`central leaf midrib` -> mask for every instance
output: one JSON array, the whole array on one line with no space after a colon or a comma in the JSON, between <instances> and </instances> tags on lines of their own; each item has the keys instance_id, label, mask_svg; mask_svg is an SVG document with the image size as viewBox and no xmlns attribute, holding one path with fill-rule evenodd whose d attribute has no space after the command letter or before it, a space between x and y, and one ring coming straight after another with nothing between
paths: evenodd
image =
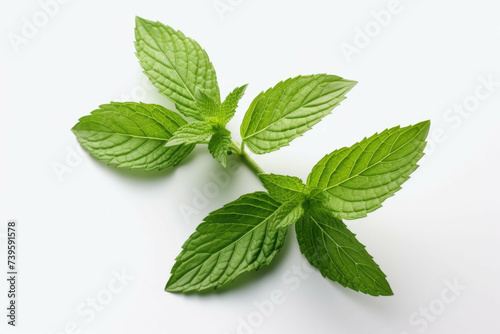
<instances>
[{"instance_id":1,"label":"central leaf midrib","mask_svg":"<svg viewBox=\"0 0 500 334\"><path fill-rule=\"evenodd\" d=\"M131 134L127 133L111 132L104 131L86 130L74 130L77 132L87 132L104 133L108 133L112 135L120 135L134 138L138 138L152 140L165 141L165 142L169 141L170 138L164 138L152 137L136 135Z\"/></svg>"},{"instance_id":2,"label":"central leaf midrib","mask_svg":"<svg viewBox=\"0 0 500 334\"><path fill-rule=\"evenodd\" d=\"M425 127L422 127L413 137L404 144L395 150L391 151L387 154L381 159L372 165L363 169L363 170L354 175L349 177L344 180L341 181L334 185L330 186L327 187L322 190L326 191L340 185L358 176L368 170L372 168L382 162L389 156L397 152L408 144L416 138L421 132ZM403 133L400 133L394 142L392 146L396 143ZM353 152L351 150L351 152L349 154Z\"/></svg>"},{"instance_id":3,"label":"central leaf midrib","mask_svg":"<svg viewBox=\"0 0 500 334\"><path fill-rule=\"evenodd\" d=\"M357 270L360 270L374 282L380 285L377 281L376 279L375 279L362 268L363 264L359 263L352 258L348 253L343 250L342 250L344 254L346 254L353 263L355 263ZM315 218L311 216L311 218L318 227L322 232L325 235L340 249L343 249L344 247L339 245L322 227L320 223L318 223ZM363 280L360 276L356 276L353 271L354 278L359 278L367 288L371 290ZM379 292L377 288L377 292L381 293ZM325 247L325 249L329 249L327 248Z\"/></svg>"},{"instance_id":4,"label":"central leaf midrib","mask_svg":"<svg viewBox=\"0 0 500 334\"><path fill-rule=\"evenodd\" d=\"M266 130L273 125L281 121L296 112L300 109L309 104L315 100L311 100L306 103L303 103L292 111L280 118L268 124L268 125L261 129L253 133L252 134L242 138L242 140L245 140L249 138L253 137ZM304 101L306 101L308 96L318 87L321 85L317 85L314 89L311 90L305 98ZM281 96L280 99L285 95L286 91L290 86L286 87ZM303 90L304 86L300 88ZM269 100L269 97L266 99ZM267 102L266 100L266 104L267 106ZM273 112L274 114L274 109ZM262 112L263 113L266 111Z\"/></svg>"},{"instance_id":5,"label":"central leaf midrib","mask_svg":"<svg viewBox=\"0 0 500 334\"><path fill-rule=\"evenodd\" d=\"M154 48L161 52L165 55L165 58L168 62L171 68L180 80L190 95L193 101L196 101L193 94L182 77L180 75L177 70L177 69L172 63L165 52L161 49L156 41L154 42L157 44L158 48ZM177 50L176 47L175 43L176 44L174 40L172 40L172 44L174 45L174 51L176 54ZM145 39L142 39L143 42L150 47L153 48L153 46L146 42ZM149 29L144 26L143 26L146 31L152 36L150 31L149 30ZM161 27L157 29L161 30ZM164 39L163 35L161 39Z\"/></svg>"}]
</instances>

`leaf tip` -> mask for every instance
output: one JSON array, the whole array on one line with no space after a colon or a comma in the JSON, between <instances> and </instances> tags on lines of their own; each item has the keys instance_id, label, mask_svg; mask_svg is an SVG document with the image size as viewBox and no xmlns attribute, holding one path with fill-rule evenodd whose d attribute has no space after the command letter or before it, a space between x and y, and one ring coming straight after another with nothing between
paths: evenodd
<instances>
[{"instance_id":1,"label":"leaf tip","mask_svg":"<svg viewBox=\"0 0 500 334\"><path fill-rule=\"evenodd\" d=\"M357 85L358 83L358 81L354 80L345 79L346 83L351 87L353 87Z\"/></svg>"},{"instance_id":2,"label":"leaf tip","mask_svg":"<svg viewBox=\"0 0 500 334\"><path fill-rule=\"evenodd\" d=\"M219 159L218 161L221 165L223 168L227 168L227 155L225 155L224 158Z\"/></svg>"},{"instance_id":3,"label":"leaf tip","mask_svg":"<svg viewBox=\"0 0 500 334\"><path fill-rule=\"evenodd\" d=\"M76 131L78 131L77 128L80 123L79 122L75 124L70 130L72 133L76 135Z\"/></svg>"},{"instance_id":4,"label":"leaf tip","mask_svg":"<svg viewBox=\"0 0 500 334\"><path fill-rule=\"evenodd\" d=\"M149 21L145 19L138 16L135 16L135 25L138 26L143 25L143 24L148 22Z\"/></svg>"},{"instance_id":5,"label":"leaf tip","mask_svg":"<svg viewBox=\"0 0 500 334\"><path fill-rule=\"evenodd\" d=\"M180 144L173 140L171 140L167 141L164 145L164 147L171 147L180 145Z\"/></svg>"},{"instance_id":6,"label":"leaf tip","mask_svg":"<svg viewBox=\"0 0 500 334\"><path fill-rule=\"evenodd\" d=\"M383 288L383 290L378 292L378 295L381 296L393 296L394 294L394 293L391 288L388 282L386 280L384 285Z\"/></svg>"},{"instance_id":7,"label":"leaf tip","mask_svg":"<svg viewBox=\"0 0 500 334\"><path fill-rule=\"evenodd\" d=\"M415 127L419 128L423 134L424 136L423 138L425 139L427 136L429 132L431 123L431 120L426 120L416 124Z\"/></svg>"},{"instance_id":8,"label":"leaf tip","mask_svg":"<svg viewBox=\"0 0 500 334\"><path fill-rule=\"evenodd\" d=\"M179 288L174 286L173 287L174 283L172 280L173 276L171 276L169 280L167 282L165 286L164 291L168 292L172 292L172 293L176 292L180 292Z\"/></svg>"},{"instance_id":9,"label":"leaf tip","mask_svg":"<svg viewBox=\"0 0 500 334\"><path fill-rule=\"evenodd\" d=\"M424 127L429 128L431 124L431 120L430 119L428 120L423 121L419 124L422 124Z\"/></svg>"}]
</instances>

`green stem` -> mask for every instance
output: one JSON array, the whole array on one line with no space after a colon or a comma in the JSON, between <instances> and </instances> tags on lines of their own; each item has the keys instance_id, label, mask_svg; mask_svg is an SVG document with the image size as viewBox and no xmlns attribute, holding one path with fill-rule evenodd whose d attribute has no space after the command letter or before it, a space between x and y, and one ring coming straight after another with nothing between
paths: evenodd
<instances>
[{"instance_id":1,"label":"green stem","mask_svg":"<svg viewBox=\"0 0 500 334\"><path fill-rule=\"evenodd\" d=\"M244 148L244 143L241 144L241 147L237 147L239 146L234 142L231 142L230 148L234 155L238 156L256 175L265 173L263 169L247 154Z\"/></svg>"}]
</instances>

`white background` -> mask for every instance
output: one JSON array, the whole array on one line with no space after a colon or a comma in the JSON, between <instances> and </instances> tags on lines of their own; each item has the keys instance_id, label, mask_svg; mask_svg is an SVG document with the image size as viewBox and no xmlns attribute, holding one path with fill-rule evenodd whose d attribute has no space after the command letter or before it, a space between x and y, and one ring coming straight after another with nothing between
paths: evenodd
<instances>
[{"instance_id":1,"label":"white background","mask_svg":"<svg viewBox=\"0 0 500 334\"><path fill-rule=\"evenodd\" d=\"M402 0L386 25L381 27L370 13L389 8L389 1L266 1L262 0L136 1L67 1L44 23L43 6L37 1L3 1L0 10L0 113L0 182L1 262L5 269L5 228L8 218L19 221L19 301L18 328L6 326L5 307L1 306L1 333L397 333L499 333L499 201L500 49L499 3L489 0ZM194 38L206 49L217 71L222 96L240 84L250 83L237 115L229 125L237 141L240 121L253 96L283 79L300 74L327 72L360 81L341 105L303 137L277 152L255 158L265 170L306 178L313 165L325 154L389 127L432 119L429 153L403 189L369 217L347 223L386 273L396 295L376 298L347 290L304 265L292 228L284 248L268 268L247 274L220 291L188 296L167 293L162 290L181 245L207 213L247 192L263 189L254 176L243 166L227 185L190 215L182 213L212 181L211 174L223 171L203 148L198 148L177 169L154 173L129 172L105 166L85 153L72 153L78 146L70 129L82 115L109 101L139 100L173 106L148 85L134 54L134 15L166 23ZM270 295L276 290L283 294L282 303L269 306ZM23 26L35 20L40 28L23 37ZM6 305L6 283L1 278L0 305ZM349 44L358 50L348 58L340 47ZM117 271L129 276L122 284L114 279ZM470 110L460 114L452 109L465 103ZM12 43L13 36L27 38L16 48ZM371 29L368 41L358 35L366 28ZM306 269L301 277L291 271L295 266ZM268 312L259 311L255 303L268 305ZM89 303L96 298L102 302L93 310ZM53 168L65 166L67 173L60 175ZM230 9L222 13L213 7L218 4ZM481 82L489 79L497 83L491 88Z\"/></svg>"}]
</instances>

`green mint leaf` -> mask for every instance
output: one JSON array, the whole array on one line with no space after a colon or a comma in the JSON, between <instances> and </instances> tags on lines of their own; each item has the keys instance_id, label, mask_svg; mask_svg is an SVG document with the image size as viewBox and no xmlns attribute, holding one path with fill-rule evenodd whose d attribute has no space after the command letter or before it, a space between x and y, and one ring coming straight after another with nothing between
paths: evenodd
<instances>
[{"instance_id":1,"label":"green mint leaf","mask_svg":"<svg viewBox=\"0 0 500 334\"><path fill-rule=\"evenodd\" d=\"M205 122L201 121L194 121L184 125L177 130L169 141L164 146L169 147L185 144L193 144L200 143L207 140L214 132L213 128Z\"/></svg>"},{"instance_id":2,"label":"green mint leaf","mask_svg":"<svg viewBox=\"0 0 500 334\"><path fill-rule=\"evenodd\" d=\"M233 117L239 101L244 94L247 85L236 88L228 95L222 104L219 103L203 92L198 90L196 94L197 103L200 111L201 118L211 125L216 126L225 127L229 120Z\"/></svg>"},{"instance_id":3,"label":"green mint leaf","mask_svg":"<svg viewBox=\"0 0 500 334\"><path fill-rule=\"evenodd\" d=\"M430 125L430 121L425 121L415 125L402 128L398 127L391 128L364 140L350 147L337 150L321 159L309 175L307 182L309 188L323 190L320 192L316 191L336 217L343 219L354 219L366 216L370 212L379 208L384 200L393 195L408 178L411 173L418 167L417 163L423 154Z\"/></svg>"},{"instance_id":4,"label":"green mint leaf","mask_svg":"<svg viewBox=\"0 0 500 334\"><path fill-rule=\"evenodd\" d=\"M264 192L256 192L251 194L244 195L238 199L209 214L185 243L172 269L172 274L164 290L172 292L189 292L198 291L219 287L233 280L242 273L260 268L269 264L282 247L284 242L287 230L283 229L273 230L269 229L270 218L280 205Z\"/></svg>"},{"instance_id":5,"label":"green mint leaf","mask_svg":"<svg viewBox=\"0 0 500 334\"><path fill-rule=\"evenodd\" d=\"M113 103L102 105L96 110L92 111L90 115L82 117L72 129L81 145L94 157L117 167L127 167L133 169L142 169L147 170L162 169L176 165L186 157L193 149L195 145L184 145L172 148L164 147L165 143L171 138L174 132L187 122L176 113L158 105L131 102L121 103Z\"/></svg>"},{"instance_id":6,"label":"green mint leaf","mask_svg":"<svg viewBox=\"0 0 500 334\"><path fill-rule=\"evenodd\" d=\"M341 220L336 218L326 209L314 205L319 203L311 203L312 206L307 209L302 219L297 222L296 227L297 237L301 251L312 265L320 270L322 275L351 289L375 296L384 295L394 295L387 281L386 276L368 253L363 246L347 228Z\"/></svg>"},{"instance_id":7,"label":"green mint leaf","mask_svg":"<svg viewBox=\"0 0 500 334\"><path fill-rule=\"evenodd\" d=\"M216 101L201 90L197 90L195 94L197 102L197 105L199 109L199 114L202 119L208 123L212 125L216 125L219 123L220 103Z\"/></svg>"},{"instance_id":8,"label":"green mint leaf","mask_svg":"<svg viewBox=\"0 0 500 334\"><path fill-rule=\"evenodd\" d=\"M252 152L259 154L267 153L288 145L294 139L300 136L317 123L345 98L345 94L355 85L355 81L347 80L337 76L324 74L301 76L288 79L261 93L254 99L244 117L240 130L242 139Z\"/></svg>"},{"instance_id":9,"label":"green mint leaf","mask_svg":"<svg viewBox=\"0 0 500 334\"><path fill-rule=\"evenodd\" d=\"M186 37L183 33L161 23L147 20L137 17L135 31L136 42L135 40L136 53L144 72L161 93L174 102L178 111L186 116L201 120L196 103L195 94L197 88L203 91L214 99L220 102L220 93L214 68L207 54L196 41Z\"/></svg>"},{"instance_id":10,"label":"green mint leaf","mask_svg":"<svg viewBox=\"0 0 500 334\"><path fill-rule=\"evenodd\" d=\"M223 167L227 166L228 159L228 155L229 147L231 143L231 132L224 128L219 128L212 136L208 144L208 148L210 153Z\"/></svg>"},{"instance_id":11,"label":"green mint leaf","mask_svg":"<svg viewBox=\"0 0 500 334\"><path fill-rule=\"evenodd\" d=\"M300 197L304 194L306 187L300 178L296 177L273 174L258 174L259 177L263 185L268 191L271 197L279 202L284 203L289 201L293 201Z\"/></svg>"},{"instance_id":12,"label":"green mint leaf","mask_svg":"<svg viewBox=\"0 0 500 334\"><path fill-rule=\"evenodd\" d=\"M249 84L244 85L236 88L230 93L228 95L221 105L220 110L220 118L221 124L225 125L232 119L234 115L239 102L243 96L248 85Z\"/></svg>"},{"instance_id":13,"label":"green mint leaf","mask_svg":"<svg viewBox=\"0 0 500 334\"><path fill-rule=\"evenodd\" d=\"M293 201L291 202L287 202L282 204L275 213L272 217L270 225L271 229L279 229L287 227L293 224L299 220L303 216L304 212L303 205L302 201Z\"/></svg>"}]
</instances>

